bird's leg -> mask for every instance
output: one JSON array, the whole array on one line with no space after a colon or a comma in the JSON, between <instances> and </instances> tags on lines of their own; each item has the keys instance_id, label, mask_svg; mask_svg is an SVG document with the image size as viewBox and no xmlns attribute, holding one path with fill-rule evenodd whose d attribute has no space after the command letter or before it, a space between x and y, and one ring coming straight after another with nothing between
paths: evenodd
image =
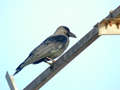
<instances>
[{"instance_id":1,"label":"bird's leg","mask_svg":"<svg viewBox=\"0 0 120 90\"><path fill-rule=\"evenodd\" d=\"M51 66L51 65L56 61L48 57L45 58L47 59L43 61L45 62ZM48 62L51 61L53 62Z\"/></svg>"},{"instance_id":2,"label":"bird's leg","mask_svg":"<svg viewBox=\"0 0 120 90\"><path fill-rule=\"evenodd\" d=\"M49 60L53 62L51 63L47 61L44 61L49 64L51 69L54 70L54 62L56 62L56 61L48 57L45 57Z\"/></svg>"},{"instance_id":3,"label":"bird's leg","mask_svg":"<svg viewBox=\"0 0 120 90\"><path fill-rule=\"evenodd\" d=\"M49 60L53 62L51 63L57 62L55 60L48 57L45 57Z\"/></svg>"},{"instance_id":4,"label":"bird's leg","mask_svg":"<svg viewBox=\"0 0 120 90\"><path fill-rule=\"evenodd\" d=\"M45 61L43 61L50 65L52 65L52 63Z\"/></svg>"}]
</instances>

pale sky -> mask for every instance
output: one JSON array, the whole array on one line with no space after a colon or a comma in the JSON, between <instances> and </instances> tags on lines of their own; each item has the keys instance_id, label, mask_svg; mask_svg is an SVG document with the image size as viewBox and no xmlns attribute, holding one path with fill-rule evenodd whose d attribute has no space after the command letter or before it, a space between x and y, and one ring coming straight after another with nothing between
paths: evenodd
<instances>
[{"instance_id":1,"label":"pale sky","mask_svg":"<svg viewBox=\"0 0 120 90\"><path fill-rule=\"evenodd\" d=\"M78 0L23 0L0 0L0 26L1 34L0 32L1 49L0 47L1 52L0 75L0 90L9 90L9 88L5 78L6 70L12 75L14 73L17 66L24 61L31 51L50 35L54 33L54 32L58 26L63 25L68 26L72 32L76 34L77 39L70 38L70 44L67 50L82 38L85 34L91 30L96 23L100 21L108 15L110 11L118 7L120 3L120 0L82 0L84 1ZM66 89L71 90L120 90L120 61L119 57L120 49L120 35L114 36L102 36L93 43L85 50L79 55L69 64L39 90L62 90ZM14 77L17 87L21 90L27 85L48 67L50 66L45 63L41 63L37 65L32 65L27 66L19 73Z\"/></svg>"}]
</instances>

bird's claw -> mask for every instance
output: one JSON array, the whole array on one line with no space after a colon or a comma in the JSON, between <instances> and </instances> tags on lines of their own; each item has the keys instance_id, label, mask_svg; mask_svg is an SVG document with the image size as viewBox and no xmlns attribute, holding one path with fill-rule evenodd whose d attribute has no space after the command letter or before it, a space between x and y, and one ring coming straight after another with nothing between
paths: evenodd
<instances>
[{"instance_id":1,"label":"bird's claw","mask_svg":"<svg viewBox=\"0 0 120 90\"><path fill-rule=\"evenodd\" d=\"M57 62L55 60L48 57L45 57L49 60L53 62L52 63L45 61L50 65L51 65L55 62Z\"/></svg>"},{"instance_id":2,"label":"bird's claw","mask_svg":"<svg viewBox=\"0 0 120 90\"><path fill-rule=\"evenodd\" d=\"M50 65L50 69L53 70L54 70L54 64L56 61L52 59L50 60L53 62L45 62L48 63Z\"/></svg>"},{"instance_id":3,"label":"bird's claw","mask_svg":"<svg viewBox=\"0 0 120 90\"><path fill-rule=\"evenodd\" d=\"M55 63L57 61L53 60L52 59L52 63Z\"/></svg>"},{"instance_id":4,"label":"bird's claw","mask_svg":"<svg viewBox=\"0 0 120 90\"><path fill-rule=\"evenodd\" d=\"M47 64L52 65L52 63L48 62L46 62Z\"/></svg>"}]
</instances>

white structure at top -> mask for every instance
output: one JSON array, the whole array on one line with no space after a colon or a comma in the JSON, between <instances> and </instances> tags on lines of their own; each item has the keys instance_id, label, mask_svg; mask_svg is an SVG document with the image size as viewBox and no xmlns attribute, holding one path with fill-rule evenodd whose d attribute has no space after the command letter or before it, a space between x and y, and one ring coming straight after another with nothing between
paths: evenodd
<instances>
[{"instance_id":1,"label":"white structure at top","mask_svg":"<svg viewBox=\"0 0 120 90\"><path fill-rule=\"evenodd\" d=\"M111 16L110 18L103 19L103 21L101 21L98 25L99 31L99 35L119 35L120 33L120 16L118 17L113 18L112 15L112 11L111 14L110 12Z\"/></svg>"}]
</instances>

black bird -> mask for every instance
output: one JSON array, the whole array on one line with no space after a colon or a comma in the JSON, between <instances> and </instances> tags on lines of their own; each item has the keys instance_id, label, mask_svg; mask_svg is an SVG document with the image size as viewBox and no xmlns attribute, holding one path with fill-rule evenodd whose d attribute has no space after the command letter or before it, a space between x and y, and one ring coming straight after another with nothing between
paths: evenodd
<instances>
[{"instance_id":1,"label":"black bird","mask_svg":"<svg viewBox=\"0 0 120 90\"><path fill-rule=\"evenodd\" d=\"M61 27L58 27L54 34L50 36L38 46L33 50L25 60L25 61L20 64L16 69L16 73L15 71L14 75L16 74L20 71L26 66L30 64L37 64L41 62L45 62L51 65L54 61L54 59L62 54L68 46L69 42L69 37L73 37L76 38L75 34L71 33L68 27L64 26L59 26ZM51 61L52 61L52 63L48 62Z\"/></svg>"}]
</instances>

